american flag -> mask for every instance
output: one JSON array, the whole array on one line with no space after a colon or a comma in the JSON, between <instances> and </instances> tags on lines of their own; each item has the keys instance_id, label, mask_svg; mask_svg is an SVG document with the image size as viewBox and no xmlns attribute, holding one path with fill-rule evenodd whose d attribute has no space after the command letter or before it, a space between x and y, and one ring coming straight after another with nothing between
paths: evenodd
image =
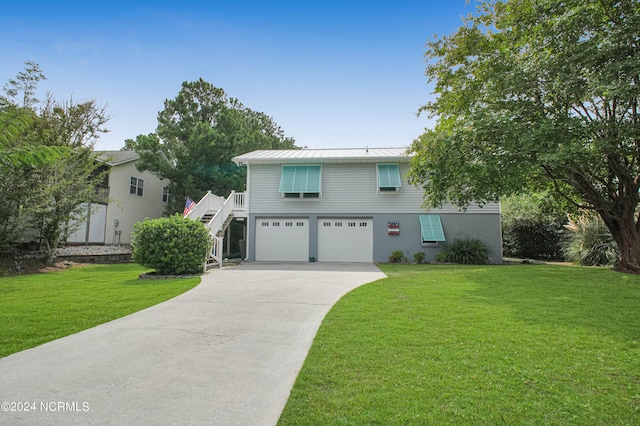
<instances>
[{"instance_id":1,"label":"american flag","mask_svg":"<svg viewBox=\"0 0 640 426\"><path fill-rule=\"evenodd\" d=\"M196 204L192 199L188 198L187 198L185 206L183 213L184 218L185 217L194 209Z\"/></svg>"}]
</instances>

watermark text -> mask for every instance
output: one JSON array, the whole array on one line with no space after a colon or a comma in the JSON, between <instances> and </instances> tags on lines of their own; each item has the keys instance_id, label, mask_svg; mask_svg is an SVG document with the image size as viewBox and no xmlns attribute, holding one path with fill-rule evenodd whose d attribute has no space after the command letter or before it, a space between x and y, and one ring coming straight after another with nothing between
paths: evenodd
<instances>
[{"instance_id":1,"label":"watermark text","mask_svg":"<svg viewBox=\"0 0 640 426\"><path fill-rule=\"evenodd\" d=\"M4 401L0 403L0 410L3 412L86 412L90 411L90 406L88 402L84 401Z\"/></svg>"}]
</instances>

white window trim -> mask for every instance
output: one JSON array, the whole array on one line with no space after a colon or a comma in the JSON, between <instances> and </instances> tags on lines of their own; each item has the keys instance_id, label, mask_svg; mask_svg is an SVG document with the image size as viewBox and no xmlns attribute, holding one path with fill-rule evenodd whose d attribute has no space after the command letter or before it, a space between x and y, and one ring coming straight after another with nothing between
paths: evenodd
<instances>
[{"instance_id":1,"label":"white window trim","mask_svg":"<svg viewBox=\"0 0 640 426\"><path fill-rule=\"evenodd\" d=\"M396 194L400 192L401 186L395 188L395 190L382 190L379 185L380 181L379 174L379 166L394 165L398 167L398 172L400 173L400 164L398 163L376 163L376 189L378 194ZM402 175L400 174L400 181L400 185L402 185ZM388 188L393 188L392 186Z\"/></svg>"},{"instance_id":2,"label":"white window trim","mask_svg":"<svg viewBox=\"0 0 640 426\"><path fill-rule=\"evenodd\" d=\"M138 178L134 176L131 176L130 181L130 190L129 194L131 195L140 196L144 196L144 179ZM135 192L131 192L131 189L134 188L135 186ZM134 186L133 179L135 179L135 184Z\"/></svg>"},{"instance_id":3,"label":"white window trim","mask_svg":"<svg viewBox=\"0 0 640 426\"><path fill-rule=\"evenodd\" d=\"M280 192L281 199L287 201L292 201L296 202L305 201L313 201L322 200L322 177L323 169L322 165L318 164L283 164L281 170L286 166L298 166L305 167L314 166L312 167L320 166L320 188L319 192ZM318 194L317 198L313 196L304 197L304 194ZM286 196L286 194L297 194L297 197L293 196Z\"/></svg>"}]
</instances>

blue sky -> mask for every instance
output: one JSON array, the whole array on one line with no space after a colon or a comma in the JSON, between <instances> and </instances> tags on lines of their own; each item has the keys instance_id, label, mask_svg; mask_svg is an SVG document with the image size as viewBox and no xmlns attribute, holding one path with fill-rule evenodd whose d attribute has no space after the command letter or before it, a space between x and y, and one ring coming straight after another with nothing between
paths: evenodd
<instances>
[{"instance_id":1,"label":"blue sky","mask_svg":"<svg viewBox=\"0 0 640 426\"><path fill-rule=\"evenodd\" d=\"M24 60L37 61L48 78L39 85L42 91L50 91L59 101L72 97L76 100L95 99L106 106L111 118L107 126L110 131L96 143L96 149L121 149L125 139L153 132L164 100L176 98L183 81L206 80L242 102L246 106L269 115L300 146L315 148L364 147L400 147L409 145L431 122L425 117L416 117L417 109L430 98L431 89L425 76L424 45L434 34L450 34L461 25L461 17L473 11L463 0L383 1L217 1L165 1L57 2L37 1L4 3L0 13L0 86L24 69Z\"/></svg>"}]
</instances>

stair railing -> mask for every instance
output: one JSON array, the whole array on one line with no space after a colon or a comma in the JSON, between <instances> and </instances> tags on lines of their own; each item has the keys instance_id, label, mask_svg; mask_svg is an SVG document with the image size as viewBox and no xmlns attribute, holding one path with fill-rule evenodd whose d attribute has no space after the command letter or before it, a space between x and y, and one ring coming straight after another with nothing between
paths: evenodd
<instances>
[{"instance_id":1,"label":"stair railing","mask_svg":"<svg viewBox=\"0 0 640 426\"><path fill-rule=\"evenodd\" d=\"M208 227L213 239L213 246L211 256L214 260L218 262L219 267L222 267L223 255L223 242L224 238L216 235L223 227L230 214L232 214L236 205L236 194L233 190L229 197L224 202L221 208L216 213L206 226Z\"/></svg>"},{"instance_id":2,"label":"stair railing","mask_svg":"<svg viewBox=\"0 0 640 426\"><path fill-rule=\"evenodd\" d=\"M218 211L225 202L225 198L212 194L211 191L207 191L207 192L197 204L194 208L187 216L189 219L198 220L205 215L207 211Z\"/></svg>"},{"instance_id":3,"label":"stair railing","mask_svg":"<svg viewBox=\"0 0 640 426\"><path fill-rule=\"evenodd\" d=\"M233 192L232 193L232 194L234 202L234 210L242 211L246 211L246 193L244 192L239 193Z\"/></svg>"},{"instance_id":4,"label":"stair railing","mask_svg":"<svg viewBox=\"0 0 640 426\"><path fill-rule=\"evenodd\" d=\"M225 227L228 218L236 211L246 212L246 193L237 193L233 190L227 199L214 195L209 190L206 195L199 201L193 211L187 217L194 220L198 220L204 216L208 211L216 211L215 215L205 224L209 231L212 237L212 246L210 259L218 263L219 267L222 267L223 259L223 245L224 237L216 235ZM204 264L204 270L206 271L209 261Z\"/></svg>"},{"instance_id":5,"label":"stair railing","mask_svg":"<svg viewBox=\"0 0 640 426\"><path fill-rule=\"evenodd\" d=\"M210 259L217 263L220 268L222 267L223 259L223 243L224 237L218 237L212 234L212 246ZM205 274L209 263L210 262L205 262L204 269Z\"/></svg>"}]
</instances>

